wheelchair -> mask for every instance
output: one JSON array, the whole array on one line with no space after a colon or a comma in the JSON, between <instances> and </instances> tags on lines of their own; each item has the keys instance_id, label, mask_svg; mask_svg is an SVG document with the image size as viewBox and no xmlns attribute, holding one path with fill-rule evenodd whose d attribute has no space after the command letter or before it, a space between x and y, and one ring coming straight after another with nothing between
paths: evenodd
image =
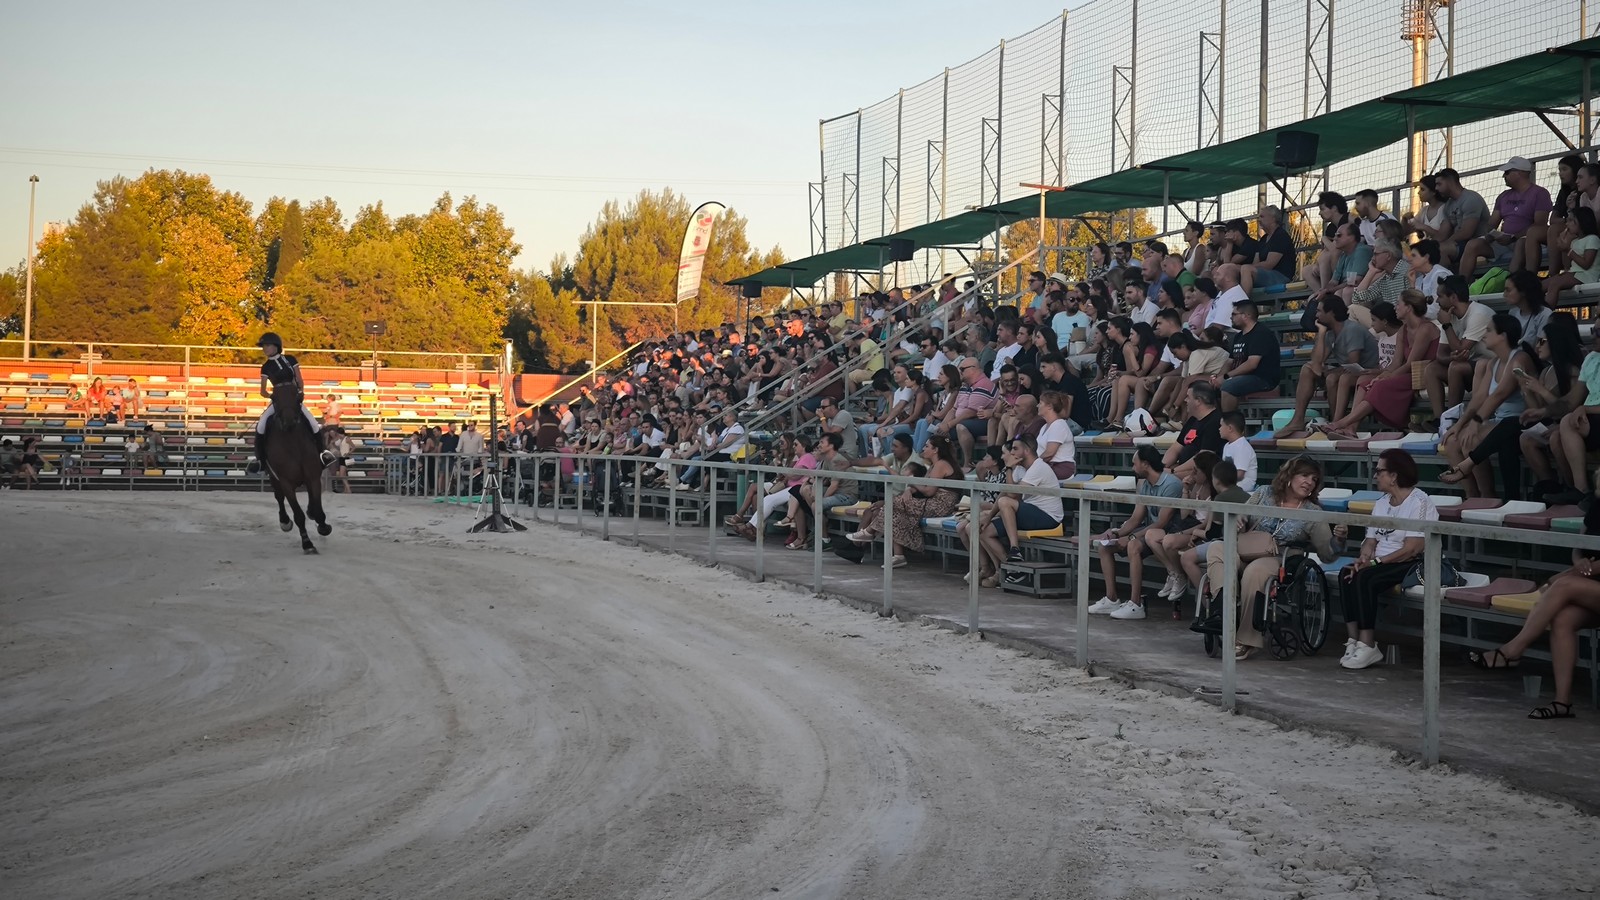
<instances>
[{"instance_id":1,"label":"wheelchair","mask_svg":"<svg viewBox=\"0 0 1600 900\"><path fill-rule=\"evenodd\" d=\"M1288 660L1300 655L1312 656L1319 652L1326 642L1331 616L1328 580L1322 568L1311 555L1309 544L1297 543L1281 547L1278 570L1266 583L1254 607L1254 626L1264 636L1267 650L1275 659ZM1190 629L1201 634L1207 656L1216 657L1221 655L1223 625L1220 597L1214 598L1204 577L1200 586L1200 605Z\"/></svg>"}]
</instances>

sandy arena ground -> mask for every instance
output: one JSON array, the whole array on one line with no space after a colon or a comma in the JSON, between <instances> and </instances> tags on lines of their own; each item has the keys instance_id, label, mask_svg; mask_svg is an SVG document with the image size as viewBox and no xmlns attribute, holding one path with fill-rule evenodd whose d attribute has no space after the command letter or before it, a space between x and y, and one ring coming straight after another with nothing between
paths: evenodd
<instances>
[{"instance_id":1,"label":"sandy arena ground","mask_svg":"<svg viewBox=\"0 0 1600 900\"><path fill-rule=\"evenodd\" d=\"M1386 751L1223 715L1208 705L1132 689L933 627L901 623L682 561L541 528L521 536L465 536L471 511L377 497L331 498L335 534L309 559L277 528L269 497L235 494L32 494L0 493L7 561L0 602L0 896L8 898L688 898L1005 898L1572 897L1596 886L1597 821L1476 777L1408 766Z\"/></svg>"}]
</instances>

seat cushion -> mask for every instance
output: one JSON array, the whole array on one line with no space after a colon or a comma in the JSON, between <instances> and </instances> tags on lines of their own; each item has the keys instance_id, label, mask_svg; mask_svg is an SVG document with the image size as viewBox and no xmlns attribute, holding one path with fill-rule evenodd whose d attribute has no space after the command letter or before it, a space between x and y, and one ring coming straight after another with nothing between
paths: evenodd
<instances>
[{"instance_id":1,"label":"seat cushion","mask_svg":"<svg viewBox=\"0 0 1600 900\"><path fill-rule=\"evenodd\" d=\"M1468 498L1463 500L1458 504L1440 509L1440 517L1442 521L1453 521L1458 522L1462 521L1462 515L1465 511L1496 508L1501 505L1501 501L1484 498Z\"/></svg>"},{"instance_id":2,"label":"seat cushion","mask_svg":"<svg viewBox=\"0 0 1600 900\"><path fill-rule=\"evenodd\" d=\"M1521 593L1496 595L1491 598L1490 605L1492 609L1510 614L1525 616L1531 611L1539 596L1538 592L1531 591Z\"/></svg>"},{"instance_id":3,"label":"seat cushion","mask_svg":"<svg viewBox=\"0 0 1600 900\"><path fill-rule=\"evenodd\" d=\"M1500 505L1489 509L1467 509L1462 512L1461 521L1465 523L1496 525L1502 525L1508 515L1524 515L1542 512L1546 509L1545 504L1532 501L1507 501Z\"/></svg>"},{"instance_id":4,"label":"seat cushion","mask_svg":"<svg viewBox=\"0 0 1600 900\"><path fill-rule=\"evenodd\" d=\"M1063 525L1059 524L1051 529L1024 531L1020 531L1018 534L1019 539L1052 538L1058 538L1064 536L1064 529Z\"/></svg>"},{"instance_id":5,"label":"seat cushion","mask_svg":"<svg viewBox=\"0 0 1600 900\"><path fill-rule=\"evenodd\" d=\"M1463 584L1455 588L1447 588L1446 593L1451 590L1471 588L1484 588L1490 584L1489 576L1481 573L1461 572L1459 574ZM1405 590L1405 595L1411 599L1422 600L1425 596L1424 588L1420 585Z\"/></svg>"},{"instance_id":6,"label":"seat cushion","mask_svg":"<svg viewBox=\"0 0 1600 900\"><path fill-rule=\"evenodd\" d=\"M1550 531L1554 520L1561 518L1582 517L1582 511L1576 506L1565 505L1553 507L1536 513L1506 515L1504 522L1505 527L1544 531Z\"/></svg>"},{"instance_id":7,"label":"seat cushion","mask_svg":"<svg viewBox=\"0 0 1600 900\"><path fill-rule=\"evenodd\" d=\"M1501 577L1482 585L1458 587L1447 589L1445 593L1445 600L1455 605L1477 608L1489 608L1493 597L1501 595L1521 594L1533 591L1535 587L1534 583L1521 579Z\"/></svg>"},{"instance_id":8,"label":"seat cushion","mask_svg":"<svg viewBox=\"0 0 1600 900\"><path fill-rule=\"evenodd\" d=\"M1130 475L1114 476L1102 475L1096 477L1092 480L1081 485L1084 489L1100 491L1133 491L1136 486L1136 480L1134 476Z\"/></svg>"}]
</instances>

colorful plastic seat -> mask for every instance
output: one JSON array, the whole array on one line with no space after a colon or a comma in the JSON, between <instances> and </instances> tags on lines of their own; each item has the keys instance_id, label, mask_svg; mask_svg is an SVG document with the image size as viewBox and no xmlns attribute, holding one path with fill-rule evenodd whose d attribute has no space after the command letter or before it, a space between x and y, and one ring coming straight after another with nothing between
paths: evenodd
<instances>
[{"instance_id":1,"label":"colorful plastic seat","mask_svg":"<svg viewBox=\"0 0 1600 900\"><path fill-rule=\"evenodd\" d=\"M1391 437L1386 436L1382 438L1375 437L1368 443L1368 449L1376 454L1388 449L1398 449L1409 443L1413 444L1423 442L1430 439L1436 439L1436 435L1420 433L1397 434L1389 433L1395 435Z\"/></svg>"},{"instance_id":2,"label":"colorful plastic seat","mask_svg":"<svg viewBox=\"0 0 1600 900\"><path fill-rule=\"evenodd\" d=\"M1557 518L1552 520L1551 525L1551 531L1562 533L1578 534L1583 532L1583 517L1569 517L1567 518Z\"/></svg>"},{"instance_id":3,"label":"colorful plastic seat","mask_svg":"<svg viewBox=\"0 0 1600 900\"><path fill-rule=\"evenodd\" d=\"M1052 529L1036 530L1026 530L1018 532L1018 539L1053 538L1058 538L1064 536L1064 526L1059 524Z\"/></svg>"},{"instance_id":4,"label":"colorful plastic seat","mask_svg":"<svg viewBox=\"0 0 1600 900\"><path fill-rule=\"evenodd\" d=\"M1136 478L1131 475L1114 476L1100 475L1079 486L1087 490L1104 491L1133 491L1136 487Z\"/></svg>"},{"instance_id":5,"label":"colorful plastic seat","mask_svg":"<svg viewBox=\"0 0 1600 900\"><path fill-rule=\"evenodd\" d=\"M1502 501L1483 498L1465 498L1459 504L1439 509L1441 521L1447 521L1460 522L1464 512L1472 510L1497 508Z\"/></svg>"},{"instance_id":6,"label":"colorful plastic seat","mask_svg":"<svg viewBox=\"0 0 1600 900\"><path fill-rule=\"evenodd\" d=\"M1521 593L1497 595L1491 598L1490 607L1498 611L1515 615L1526 616L1532 610L1540 595L1535 591Z\"/></svg>"},{"instance_id":7,"label":"colorful plastic seat","mask_svg":"<svg viewBox=\"0 0 1600 900\"><path fill-rule=\"evenodd\" d=\"M1507 515L1504 520L1505 527L1544 531L1551 531L1553 520L1560 518L1582 517L1582 512L1577 506L1563 505L1550 508L1536 513Z\"/></svg>"},{"instance_id":8,"label":"colorful plastic seat","mask_svg":"<svg viewBox=\"0 0 1600 900\"><path fill-rule=\"evenodd\" d=\"M1375 507L1375 503L1384 496L1382 492L1374 491L1358 491L1351 495L1347 508L1349 513L1368 515L1372 514Z\"/></svg>"},{"instance_id":9,"label":"colorful plastic seat","mask_svg":"<svg viewBox=\"0 0 1600 900\"><path fill-rule=\"evenodd\" d=\"M1489 509L1470 509L1462 511L1461 520L1464 523L1483 524L1496 526L1503 525L1508 515L1527 515L1541 512L1546 509L1545 504L1532 501L1506 501L1500 505Z\"/></svg>"},{"instance_id":10,"label":"colorful plastic seat","mask_svg":"<svg viewBox=\"0 0 1600 900\"><path fill-rule=\"evenodd\" d=\"M1347 510L1349 500L1353 493L1351 490L1339 488L1324 488L1319 493L1319 503L1324 510L1335 512L1342 512Z\"/></svg>"},{"instance_id":11,"label":"colorful plastic seat","mask_svg":"<svg viewBox=\"0 0 1600 900\"><path fill-rule=\"evenodd\" d=\"M1452 590L1487 587L1491 582L1490 576L1481 573L1461 572L1459 574L1463 583L1455 588L1447 588L1446 591ZM1406 596L1415 600L1422 600L1425 596L1424 586L1418 585L1404 591Z\"/></svg>"},{"instance_id":12,"label":"colorful plastic seat","mask_svg":"<svg viewBox=\"0 0 1600 900\"><path fill-rule=\"evenodd\" d=\"M1520 594L1533 591L1535 587L1534 583L1521 579L1501 577L1493 580L1484 585L1466 586L1447 589L1444 595L1445 600L1454 605L1485 609L1490 607L1493 597L1500 595Z\"/></svg>"}]
</instances>

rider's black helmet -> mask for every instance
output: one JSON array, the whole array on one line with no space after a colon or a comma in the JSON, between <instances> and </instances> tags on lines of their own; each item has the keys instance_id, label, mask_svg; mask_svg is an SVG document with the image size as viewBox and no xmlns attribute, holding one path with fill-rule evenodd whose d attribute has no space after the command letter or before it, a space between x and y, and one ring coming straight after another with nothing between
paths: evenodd
<instances>
[{"instance_id":1,"label":"rider's black helmet","mask_svg":"<svg viewBox=\"0 0 1600 900\"><path fill-rule=\"evenodd\" d=\"M283 348L283 342L279 335L274 332L267 332L261 336L257 343L257 347L276 346L281 352Z\"/></svg>"}]
</instances>

